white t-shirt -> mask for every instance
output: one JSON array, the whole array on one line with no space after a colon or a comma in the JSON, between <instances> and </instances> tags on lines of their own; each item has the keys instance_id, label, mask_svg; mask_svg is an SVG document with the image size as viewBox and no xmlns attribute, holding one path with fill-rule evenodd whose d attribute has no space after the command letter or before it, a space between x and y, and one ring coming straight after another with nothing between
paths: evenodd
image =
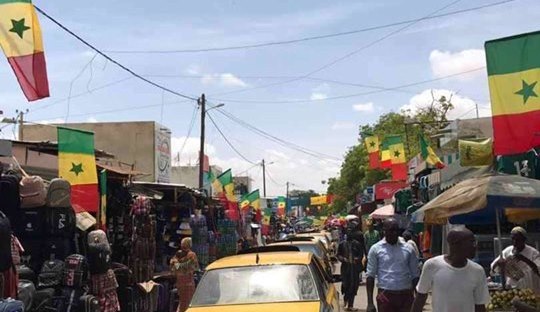
<instances>
[{"instance_id":1,"label":"white t-shirt","mask_svg":"<svg viewBox=\"0 0 540 312\"><path fill-rule=\"evenodd\" d=\"M439 312L475 312L475 305L481 305L488 304L490 299L485 273L483 268L479 265L469 260L464 268L455 268L445 261L444 256L438 256L428 260L424 265L417 288L418 293L426 294L432 291L432 310Z\"/></svg>"}]
</instances>

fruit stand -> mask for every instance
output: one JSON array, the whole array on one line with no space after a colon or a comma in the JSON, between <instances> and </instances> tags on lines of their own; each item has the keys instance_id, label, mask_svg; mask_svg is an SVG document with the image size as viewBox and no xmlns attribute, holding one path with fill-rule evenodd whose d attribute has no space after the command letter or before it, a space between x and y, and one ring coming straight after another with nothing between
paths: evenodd
<instances>
[{"instance_id":1,"label":"fruit stand","mask_svg":"<svg viewBox=\"0 0 540 312\"><path fill-rule=\"evenodd\" d=\"M540 307L540 302L538 297L534 293L531 289L524 289L520 290L516 289L510 290L498 290L490 291L491 298L491 302L487 306L488 311L507 312L511 312L515 311L512 304L512 300L516 299L532 307Z\"/></svg>"}]
</instances>

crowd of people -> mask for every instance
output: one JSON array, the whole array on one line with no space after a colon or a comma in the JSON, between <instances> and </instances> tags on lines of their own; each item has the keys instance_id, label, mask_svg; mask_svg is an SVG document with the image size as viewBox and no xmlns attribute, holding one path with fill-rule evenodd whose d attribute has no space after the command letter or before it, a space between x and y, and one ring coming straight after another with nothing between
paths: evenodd
<instances>
[{"instance_id":1,"label":"crowd of people","mask_svg":"<svg viewBox=\"0 0 540 312\"><path fill-rule=\"evenodd\" d=\"M476 240L473 232L464 227L453 229L447 233L448 253L428 259L424 264L420 263L418 248L410 232L400 230L397 220L390 218L383 222L382 235L376 230L371 222L367 223L367 230L363 234L359 229L358 220L350 220L345 231L345 238L340 242L337 255L338 259L341 263L342 289L346 311L355 311L354 301L361 283L362 272L366 271L367 312L421 312L426 304L428 294L431 294L432 311L441 312L478 312L485 311L490 299L486 274L483 267L472 261L476 252ZM511 231L512 245L506 248L499 257L494 260L491 266L492 273L504 275L507 287L521 289L530 289L540 295L540 253L527 243L527 233L523 227L516 227ZM517 311L536 311L534 307L529 307L518 301L513 301Z\"/></svg>"}]
</instances>

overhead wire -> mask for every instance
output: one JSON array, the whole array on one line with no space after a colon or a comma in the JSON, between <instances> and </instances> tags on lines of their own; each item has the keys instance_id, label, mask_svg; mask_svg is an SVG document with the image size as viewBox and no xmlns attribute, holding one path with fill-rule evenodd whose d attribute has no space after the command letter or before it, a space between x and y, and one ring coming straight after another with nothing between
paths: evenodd
<instances>
[{"instance_id":1,"label":"overhead wire","mask_svg":"<svg viewBox=\"0 0 540 312\"><path fill-rule=\"evenodd\" d=\"M129 73L136 78L164 91L186 99L197 101L197 98L187 95L181 93L159 84L142 76L126 66L120 63L99 49L97 48L75 33L37 6L34 5L35 9L41 14L62 29L82 43L103 57L123 70Z\"/></svg>"},{"instance_id":2,"label":"overhead wire","mask_svg":"<svg viewBox=\"0 0 540 312\"><path fill-rule=\"evenodd\" d=\"M503 5L517 0L506 0L487 4L460 10L428 16L423 18L412 19L396 22L341 32L306 37L294 39L256 43L243 45L208 48L179 49L175 50L105 50L107 53L122 54L168 54L191 53L212 52L249 49L291 44L316 40L345 36L393 27L420 21L445 17L483 9L496 6Z\"/></svg>"},{"instance_id":3,"label":"overhead wire","mask_svg":"<svg viewBox=\"0 0 540 312\"><path fill-rule=\"evenodd\" d=\"M267 168L265 171L265 172L270 181L274 183L276 186L280 186L281 187L286 186L286 183L278 183L272 176L268 170Z\"/></svg>"},{"instance_id":4,"label":"overhead wire","mask_svg":"<svg viewBox=\"0 0 540 312\"><path fill-rule=\"evenodd\" d=\"M426 16L412 21L404 26L392 31L385 35L373 41L340 57L329 62L313 70L306 74L296 78L274 83L248 88L227 92L222 93L219 95L242 93L249 91L283 85L302 80L326 69L333 66L338 63L355 55L375 45L400 32L405 30L421 21L425 20L429 17L434 15L439 12L448 8L449 7L463 0L455 0L450 3L446 5L441 8L434 11Z\"/></svg>"},{"instance_id":5,"label":"overhead wire","mask_svg":"<svg viewBox=\"0 0 540 312\"><path fill-rule=\"evenodd\" d=\"M191 120L189 126L188 131L186 135L186 137L183 142L179 152L178 153L178 164L180 164L180 162L181 156L189 138L194 127L197 115L198 109L199 111L199 106L196 106L194 109Z\"/></svg>"},{"instance_id":6,"label":"overhead wire","mask_svg":"<svg viewBox=\"0 0 540 312\"><path fill-rule=\"evenodd\" d=\"M250 160L241 153L239 151L229 140L221 130L217 124L212 117L210 113L207 113L208 116L210 120L216 129L220 134L225 141L234 152L244 160L249 163L251 164L255 164L254 162Z\"/></svg>"}]
</instances>

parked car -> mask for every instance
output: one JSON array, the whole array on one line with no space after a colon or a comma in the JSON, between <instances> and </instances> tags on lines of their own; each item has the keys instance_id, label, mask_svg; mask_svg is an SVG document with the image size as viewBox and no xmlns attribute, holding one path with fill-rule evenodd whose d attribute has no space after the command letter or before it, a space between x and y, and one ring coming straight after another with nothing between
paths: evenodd
<instances>
[{"instance_id":1,"label":"parked car","mask_svg":"<svg viewBox=\"0 0 540 312\"><path fill-rule=\"evenodd\" d=\"M265 252L263 247L261 252L248 253L220 259L209 265L198 286L191 302L188 312L211 312L278 311L299 312L340 311L339 300L339 295L333 283L337 280L337 276L330 276L325 272L321 263L312 253L295 251Z\"/></svg>"},{"instance_id":2,"label":"parked car","mask_svg":"<svg viewBox=\"0 0 540 312\"><path fill-rule=\"evenodd\" d=\"M331 260L322 242L314 240L306 241L302 240L298 241L291 237L291 239L270 244L269 246L293 246L297 247L300 251L313 253L322 263L326 272L331 275L333 274L333 268Z\"/></svg>"}]
</instances>

